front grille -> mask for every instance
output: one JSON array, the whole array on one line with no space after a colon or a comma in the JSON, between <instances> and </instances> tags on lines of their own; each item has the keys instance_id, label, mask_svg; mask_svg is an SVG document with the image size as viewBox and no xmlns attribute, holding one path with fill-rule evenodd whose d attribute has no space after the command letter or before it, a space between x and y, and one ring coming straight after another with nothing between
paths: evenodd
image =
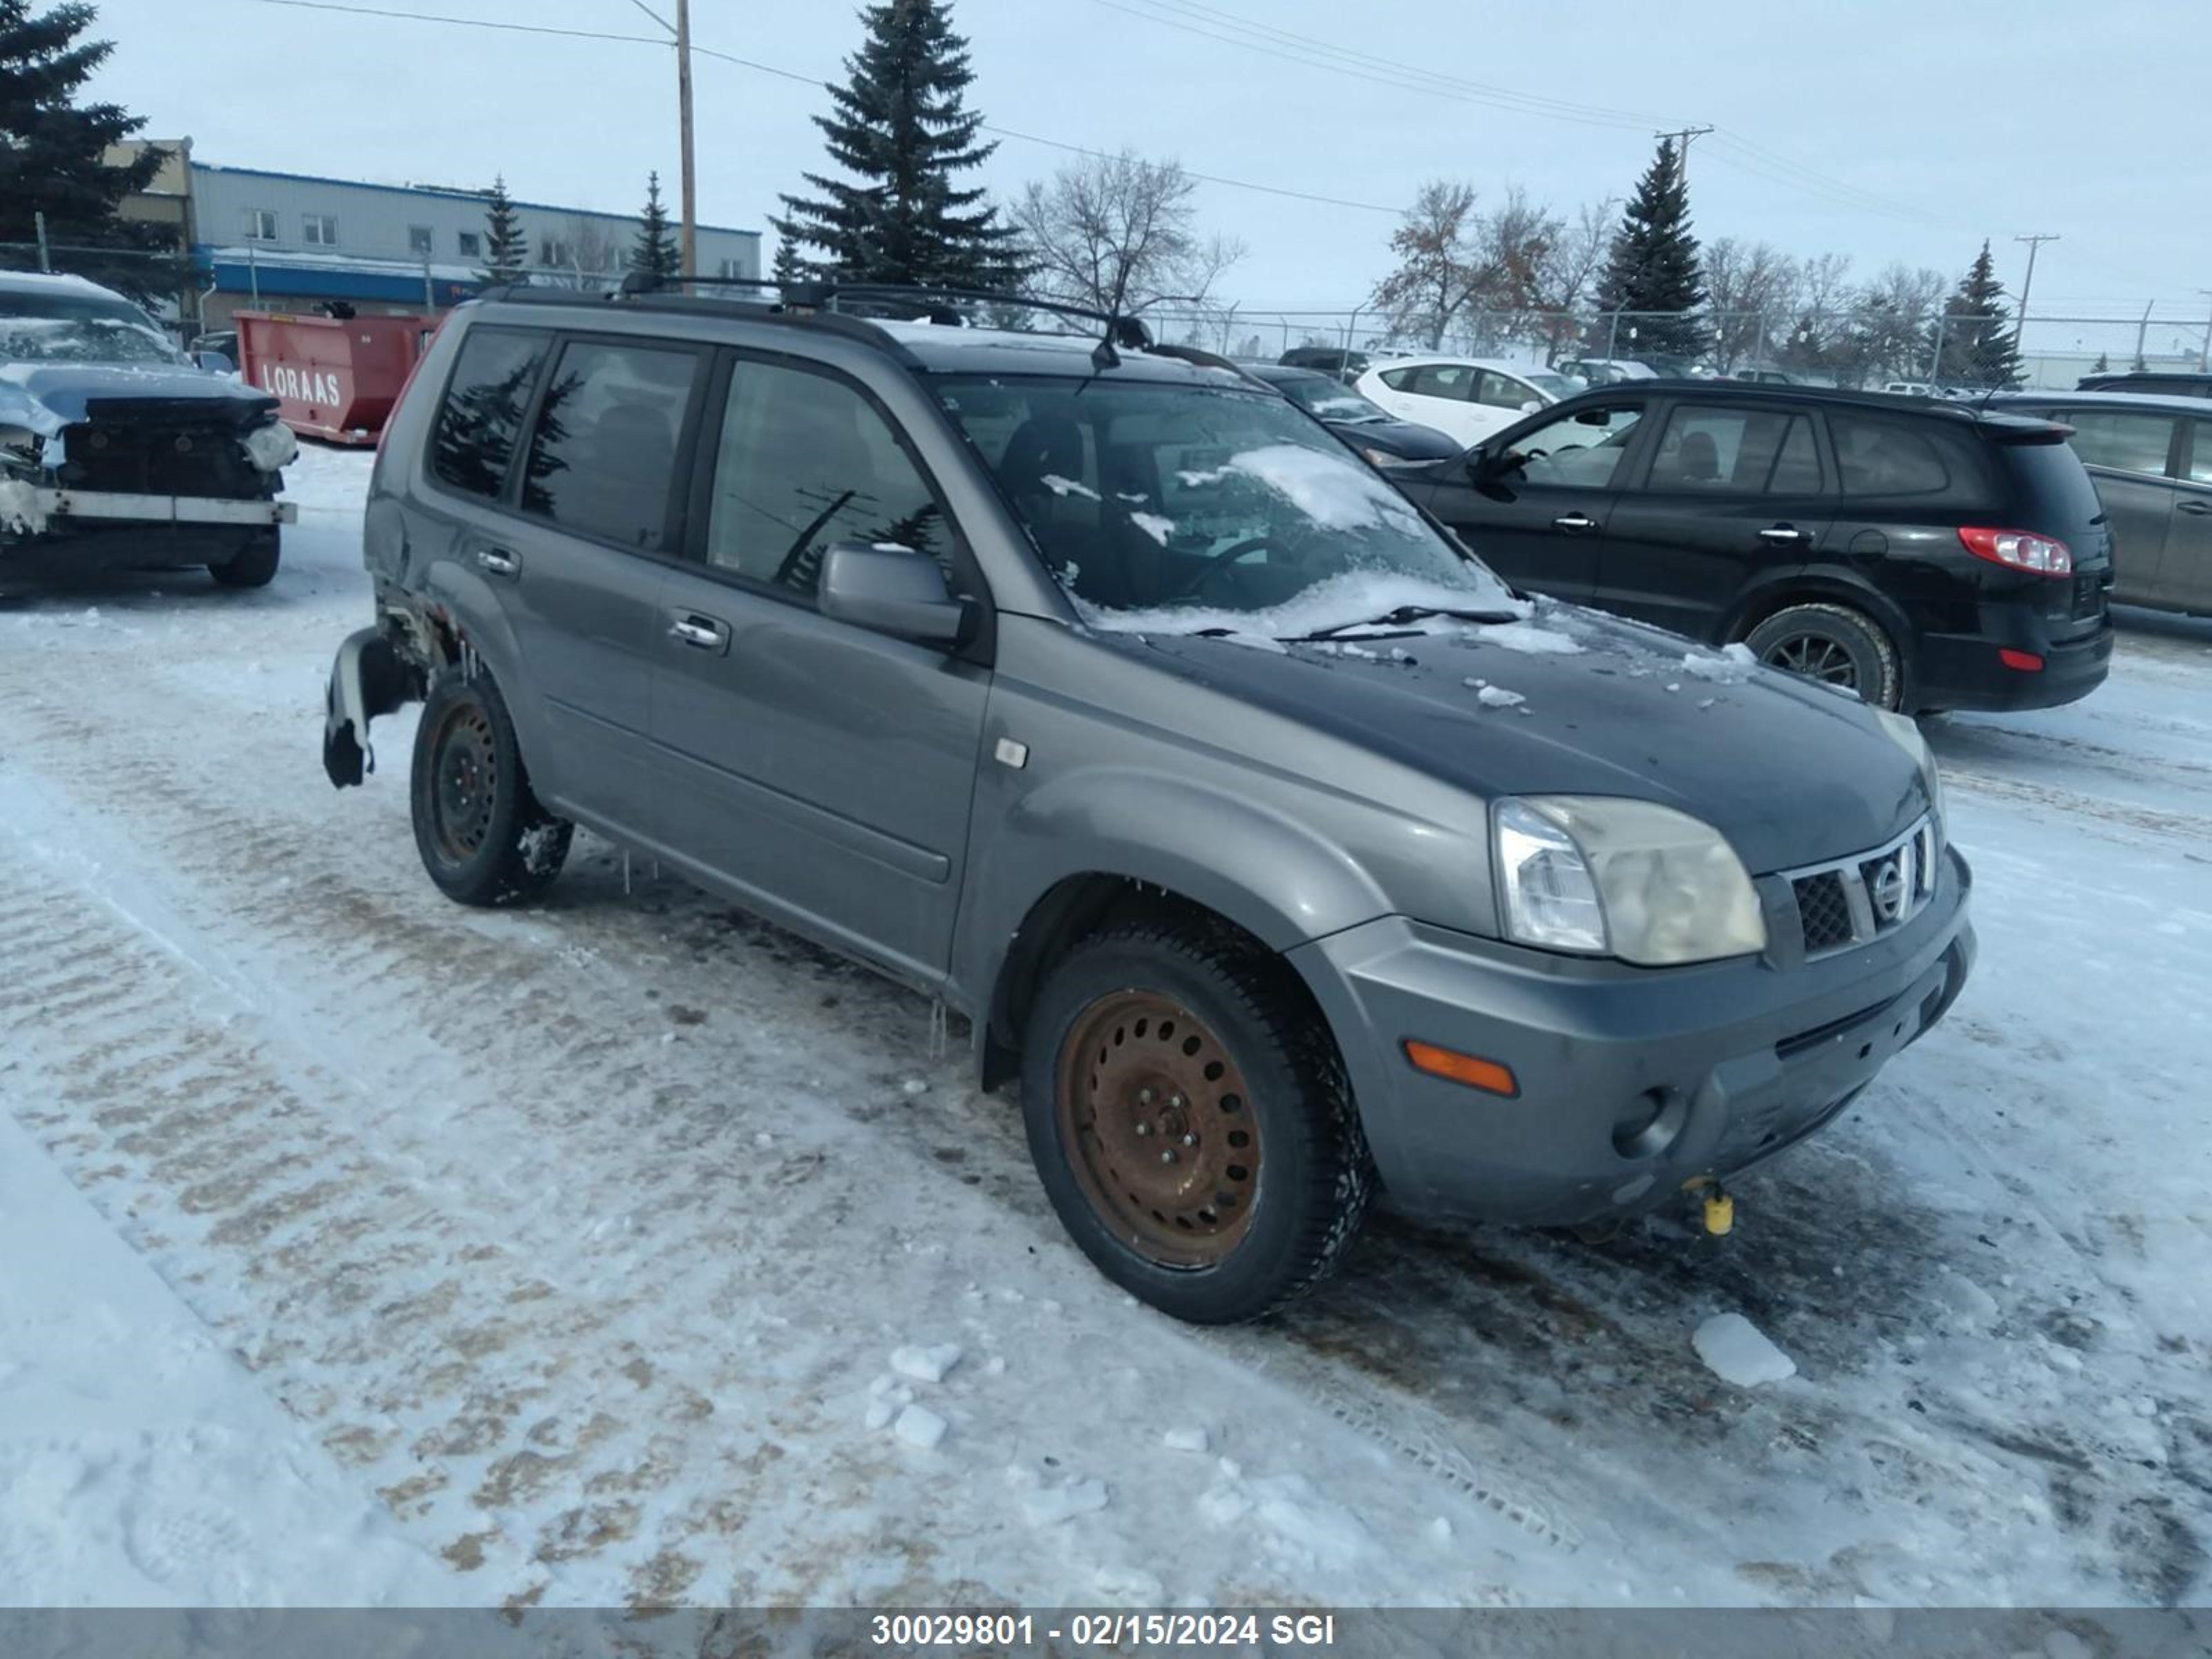
<instances>
[{"instance_id":1,"label":"front grille","mask_svg":"<svg viewBox=\"0 0 2212 1659\"><path fill-rule=\"evenodd\" d=\"M1798 910L1806 958L1820 957L1873 940L1912 920L1934 895L1939 853L1932 819L1923 817L1904 836L1865 854L1786 873Z\"/></svg>"},{"instance_id":2,"label":"front grille","mask_svg":"<svg viewBox=\"0 0 2212 1659\"><path fill-rule=\"evenodd\" d=\"M1839 872L1829 870L1799 878L1794 883L1808 954L1818 954L1852 942L1853 927L1843 877Z\"/></svg>"},{"instance_id":3,"label":"front grille","mask_svg":"<svg viewBox=\"0 0 2212 1659\"><path fill-rule=\"evenodd\" d=\"M97 419L65 429L64 486L83 490L252 499L266 493L265 478L244 454L237 431L227 427Z\"/></svg>"}]
</instances>

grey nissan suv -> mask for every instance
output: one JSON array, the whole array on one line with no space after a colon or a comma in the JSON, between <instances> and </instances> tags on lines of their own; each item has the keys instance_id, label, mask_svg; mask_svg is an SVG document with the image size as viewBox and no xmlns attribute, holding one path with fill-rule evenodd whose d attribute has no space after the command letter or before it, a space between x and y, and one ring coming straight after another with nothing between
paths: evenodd
<instances>
[{"instance_id":1,"label":"grey nissan suv","mask_svg":"<svg viewBox=\"0 0 2212 1659\"><path fill-rule=\"evenodd\" d=\"M464 903L525 901L556 878L577 823L941 1000L969 1017L982 1085L1018 1079L1030 1149L1060 1218L1106 1275L1171 1314L1201 1322L1253 1318L1313 1285L1340 1260L1379 1182L1408 1208L1534 1224L1578 1224L1686 1200L1827 1124L1957 997L1973 959L1966 863L1947 844L1938 775L1911 722L1727 652L1510 589L1309 416L1222 359L1152 343L1133 321L1059 315L1060 335L855 315L863 296L823 289L762 299L490 292L442 328L384 437L365 520L375 623L343 642L331 675L324 758L335 784L362 781L371 718L422 699L410 782L415 837L432 881Z\"/></svg>"}]
</instances>

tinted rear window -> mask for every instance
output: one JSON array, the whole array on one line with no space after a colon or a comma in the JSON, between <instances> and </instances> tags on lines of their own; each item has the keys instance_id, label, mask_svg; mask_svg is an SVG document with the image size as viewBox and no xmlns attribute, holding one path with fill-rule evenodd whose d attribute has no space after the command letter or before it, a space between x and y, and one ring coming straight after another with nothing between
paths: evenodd
<instances>
[{"instance_id":1,"label":"tinted rear window","mask_svg":"<svg viewBox=\"0 0 2212 1659\"><path fill-rule=\"evenodd\" d=\"M478 328L465 339L432 437L431 466L435 477L458 489L494 500L500 495L531 396L550 345L550 336L533 332Z\"/></svg>"},{"instance_id":2,"label":"tinted rear window","mask_svg":"<svg viewBox=\"0 0 2212 1659\"><path fill-rule=\"evenodd\" d=\"M2013 481L2012 497L2002 507L2009 524L2056 536L2073 548L2077 562L2092 556L2101 543L2094 530L2103 523L2103 510L2093 482L2072 449L2064 442L2003 443L1996 447Z\"/></svg>"},{"instance_id":3,"label":"tinted rear window","mask_svg":"<svg viewBox=\"0 0 2212 1659\"><path fill-rule=\"evenodd\" d=\"M678 436L702 358L685 350L589 341L566 347L534 428L522 492L523 508L576 532L642 551L663 547L676 469Z\"/></svg>"},{"instance_id":4,"label":"tinted rear window","mask_svg":"<svg viewBox=\"0 0 2212 1659\"><path fill-rule=\"evenodd\" d=\"M1919 425L1892 420L1873 419L1838 412L1831 416L1842 489L1846 495L1873 496L1926 495L1944 493L1971 478L1971 463L1957 453L1959 447Z\"/></svg>"}]
</instances>

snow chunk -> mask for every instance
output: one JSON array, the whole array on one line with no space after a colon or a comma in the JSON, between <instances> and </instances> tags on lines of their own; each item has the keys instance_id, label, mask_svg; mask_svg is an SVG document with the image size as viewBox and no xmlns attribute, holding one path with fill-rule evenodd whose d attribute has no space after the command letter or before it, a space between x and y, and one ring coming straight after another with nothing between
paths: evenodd
<instances>
[{"instance_id":1,"label":"snow chunk","mask_svg":"<svg viewBox=\"0 0 2212 1659\"><path fill-rule=\"evenodd\" d=\"M2000 1309L1995 1298L1978 1284L1965 1277L1954 1273L1946 1274L1937 1285L1936 1297L1952 1310L1955 1325L1966 1329L1980 1328L1996 1321Z\"/></svg>"},{"instance_id":2,"label":"snow chunk","mask_svg":"<svg viewBox=\"0 0 2212 1659\"><path fill-rule=\"evenodd\" d=\"M1073 495L1093 501L1102 500L1098 493L1080 483L1055 474L1044 474L1040 481L1057 497L1064 498Z\"/></svg>"},{"instance_id":3,"label":"snow chunk","mask_svg":"<svg viewBox=\"0 0 2212 1659\"><path fill-rule=\"evenodd\" d=\"M902 1442L924 1450L933 1449L943 1439L948 1425L945 1419L920 1404L909 1404L901 1411L892 1431Z\"/></svg>"},{"instance_id":4,"label":"snow chunk","mask_svg":"<svg viewBox=\"0 0 2212 1659\"><path fill-rule=\"evenodd\" d=\"M1258 649L1275 654L1289 655L1288 647L1279 640L1267 635L1233 630L1218 636L1226 642Z\"/></svg>"},{"instance_id":5,"label":"snow chunk","mask_svg":"<svg viewBox=\"0 0 2212 1659\"><path fill-rule=\"evenodd\" d=\"M1796 1364L1747 1320L1737 1313L1715 1315L1699 1325L1693 1335L1693 1346L1704 1363L1724 1381L1744 1388L1785 1379L1796 1374Z\"/></svg>"},{"instance_id":6,"label":"snow chunk","mask_svg":"<svg viewBox=\"0 0 2212 1659\"><path fill-rule=\"evenodd\" d=\"M21 535L40 535L46 530L46 518L40 505L35 487L27 482L0 479L0 532Z\"/></svg>"},{"instance_id":7,"label":"snow chunk","mask_svg":"<svg viewBox=\"0 0 2212 1659\"><path fill-rule=\"evenodd\" d=\"M1076 594L1070 595L1083 622L1103 631L1180 636L1220 630L1260 634L1276 639L1301 636L1364 622L1406 606L1528 616L1530 602L1514 598L1492 580L1471 573L1468 585L1370 570L1353 570L1315 584L1277 605L1253 611L1178 604L1130 611L1101 607ZM1455 631L1464 625L1445 617L1443 625ZM1419 623L1408 625L1408 631L1428 631Z\"/></svg>"},{"instance_id":8,"label":"snow chunk","mask_svg":"<svg viewBox=\"0 0 2212 1659\"><path fill-rule=\"evenodd\" d=\"M1159 1607L1165 1601L1165 1589L1161 1580L1151 1573L1131 1567L1101 1566L1095 1573L1092 1584L1102 1598L1109 1602L1137 1608Z\"/></svg>"},{"instance_id":9,"label":"snow chunk","mask_svg":"<svg viewBox=\"0 0 2212 1659\"><path fill-rule=\"evenodd\" d=\"M1209 1449L1209 1439L1206 1432L1202 1427L1172 1428L1163 1434L1162 1442L1168 1449L1179 1451L1202 1454Z\"/></svg>"},{"instance_id":10,"label":"snow chunk","mask_svg":"<svg viewBox=\"0 0 2212 1659\"><path fill-rule=\"evenodd\" d=\"M1572 654L1580 653L1583 647L1567 635L1530 623L1518 623L1482 625L1476 629L1475 637L1479 642L1530 654Z\"/></svg>"},{"instance_id":11,"label":"snow chunk","mask_svg":"<svg viewBox=\"0 0 2212 1659\"><path fill-rule=\"evenodd\" d=\"M1024 1522L1033 1528L1055 1524L1081 1514L1103 1510L1109 1504L1108 1490L1101 1480L1092 1479L1073 1481L1060 1486L1038 1489L1024 1495L1020 1504Z\"/></svg>"},{"instance_id":12,"label":"snow chunk","mask_svg":"<svg viewBox=\"0 0 2212 1659\"><path fill-rule=\"evenodd\" d=\"M962 1357L962 1348L955 1343L932 1346L902 1346L893 1352L890 1361L892 1370L898 1374L915 1380L933 1384L939 1382Z\"/></svg>"},{"instance_id":13,"label":"snow chunk","mask_svg":"<svg viewBox=\"0 0 2212 1659\"><path fill-rule=\"evenodd\" d=\"M1725 647L1717 656L1693 651L1681 658L1680 666L1693 676L1704 679L1734 684L1742 670L1756 665L1756 659L1746 647L1738 642Z\"/></svg>"},{"instance_id":14,"label":"snow chunk","mask_svg":"<svg viewBox=\"0 0 2212 1659\"><path fill-rule=\"evenodd\" d=\"M1524 696L1502 688L1490 685L1483 685L1478 689L1478 702L1486 708L1503 708L1519 707L1527 702Z\"/></svg>"},{"instance_id":15,"label":"snow chunk","mask_svg":"<svg viewBox=\"0 0 2212 1659\"><path fill-rule=\"evenodd\" d=\"M1130 522L1164 548L1176 524L1173 519L1151 513L1133 511L1128 514Z\"/></svg>"},{"instance_id":16,"label":"snow chunk","mask_svg":"<svg viewBox=\"0 0 2212 1659\"><path fill-rule=\"evenodd\" d=\"M908 1076L902 1080L901 1085L902 1093L908 1097L918 1097L929 1091L930 1085L926 1079L918 1076Z\"/></svg>"},{"instance_id":17,"label":"snow chunk","mask_svg":"<svg viewBox=\"0 0 2212 1659\"><path fill-rule=\"evenodd\" d=\"M899 1407L889 1398L878 1398L871 1401L864 1415L864 1426L871 1431L879 1431L889 1425Z\"/></svg>"}]
</instances>

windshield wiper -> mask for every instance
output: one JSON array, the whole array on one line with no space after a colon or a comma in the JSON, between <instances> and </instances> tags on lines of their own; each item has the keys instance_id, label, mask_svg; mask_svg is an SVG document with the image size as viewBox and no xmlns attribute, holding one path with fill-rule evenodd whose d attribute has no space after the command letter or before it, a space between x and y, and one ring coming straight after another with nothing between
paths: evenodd
<instances>
[{"instance_id":1,"label":"windshield wiper","mask_svg":"<svg viewBox=\"0 0 2212 1659\"><path fill-rule=\"evenodd\" d=\"M1409 605L1398 607L1381 616L1331 625L1292 638L1298 641L1321 641L1336 637L1356 629L1401 626L1418 621L1441 617L1479 623L1503 623L1519 620L1515 613Z\"/></svg>"}]
</instances>

